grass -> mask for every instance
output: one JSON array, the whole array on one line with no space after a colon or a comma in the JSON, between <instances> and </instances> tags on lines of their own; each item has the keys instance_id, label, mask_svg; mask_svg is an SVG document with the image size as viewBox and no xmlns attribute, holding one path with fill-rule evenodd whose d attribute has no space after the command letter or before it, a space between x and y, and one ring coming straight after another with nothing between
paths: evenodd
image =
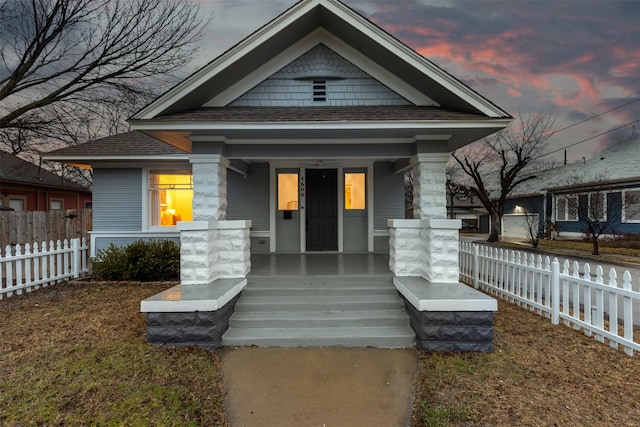
<instances>
[{"instance_id":1,"label":"grass","mask_svg":"<svg viewBox=\"0 0 640 427\"><path fill-rule=\"evenodd\" d=\"M636 236L624 236L612 239L601 239L599 243L599 248L600 256L595 256L591 255L593 247L590 242L580 239L544 240L540 240L539 244L537 249L533 249L529 243L516 243L505 241L496 242L497 245L519 250L523 249L537 251L546 253L550 255L571 256L576 256L592 258L598 261L610 261L614 262L618 261L630 263L640 263L640 237Z\"/></svg>"},{"instance_id":2,"label":"grass","mask_svg":"<svg viewBox=\"0 0 640 427\"><path fill-rule=\"evenodd\" d=\"M226 425L223 407L224 396L218 356L214 353L196 349L182 349L155 347L146 343L144 318L139 312L139 301L168 287L168 283L125 283L80 282L61 284L24 295L11 297L0 301L0 337L0 426L49 425L180 425Z\"/></svg>"},{"instance_id":3,"label":"grass","mask_svg":"<svg viewBox=\"0 0 640 427\"><path fill-rule=\"evenodd\" d=\"M562 326L554 326L545 318L501 300L495 320L494 352L487 354L434 354L420 353L419 368L412 422L412 426L508 426L587 425L591 426L632 425L640 418L640 407L636 404L640 390L640 360L597 342L578 331Z\"/></svg>"},{"instance_id":4,"label":"grass","mask_svg":"<svg viewBox=\"0 0 640 427\"><path fill-rule=\"evenodd\" d=\"M146 341L144 318L139 312L139 301L168 287L168 283L131 283L78 282L62 284L0 301L0 426L65 425L135 425L225 426L224 401L225 393L218 353L194 349L176 349L150 346ZM412 426L601 425L633 425L640 417L640 405L636 404L640 391L640 358L628 356L567 327L550 325L549 320L501 300L495 319L494 352L489 354L420 353L412 421Z\"/></svg>"}]
</instances>

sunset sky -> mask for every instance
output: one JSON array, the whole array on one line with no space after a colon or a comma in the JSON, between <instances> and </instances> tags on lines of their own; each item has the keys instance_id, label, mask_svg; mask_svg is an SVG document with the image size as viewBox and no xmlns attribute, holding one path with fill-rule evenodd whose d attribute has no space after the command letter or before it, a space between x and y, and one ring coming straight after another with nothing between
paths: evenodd
<instances>
[{"instance_id":1,"label":"sunset sky","mask_svg":"<svg viewBox=\"0 0 640 427\"><path fill-rule=\"evenodd\" d=\"M610 1L572 0L537 1L441 0L344 0L346 4L370 19L400 40L515 116L521 108L534 112L552 110L557 117L556 127L561 129L628 103L628 105L559 132L552 138L550 150L561 150L548 158L562 159L564 147L624 125L630 125L567 149L569 162L590 158L604 147L622 137L631 135L633 121L640 136L640 0ZM204 12L213 13L213 20L198 59L192 66L199 68L294 4L296 0L198 0Z\"/></svg>"}]
</instances>

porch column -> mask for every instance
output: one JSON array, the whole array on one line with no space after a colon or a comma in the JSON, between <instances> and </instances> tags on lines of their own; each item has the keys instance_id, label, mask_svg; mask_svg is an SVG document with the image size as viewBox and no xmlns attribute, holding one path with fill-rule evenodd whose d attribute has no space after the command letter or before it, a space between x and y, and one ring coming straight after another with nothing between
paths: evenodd
<instances>
[{"instance_id":1,"label":"porch column","mask_svg":"<svg viewBox=\"0 0 640 427\"><path fill-rule=\"evenodd\" d=\"M449 152L444 153L419 153L413 160L414 167L413 198L413 210L415 219L442 219L446 218L446 164L449 158Z\"/></svg>"},{"instance_id":2,"label":"porch column","mask_svg":"<svg viewBox=\"0 0 640 427\"><path fill-rule=\"evenodd\" d=\"M219 279L245 278L250 270L250 235L251 221L226 221L227 195L227 175L228 159L218 154L191 155L194 192L193 201L193 222L179 222L177 226L181 239L181 285L203 285L210 284Z\"/></svg>"},{"instance_id":3,"label":"porch column","mask_svg":"<svg viewBox=\"0 0 640 427\"><path fill-rule=\"evenodd\" d=\"M227 168L230 162L224 156L207 154L208 155L191 155L190 160L192 165L193 183L194 187L193 206L193 221L222 220L226 219L227 197Z\"/></svg>"},{"instance_id":4,"label":"porch column","mask_svg":"<svg viewBox=\"0 0 640 427\"><path fill-rule=\"evenodd\" d=\"M421 277L432 283L459 283L458 234L462 221L446 219L446 164L449 158L449 153L420 153L413 159L414 167L414 220L389 220L390 234L390 268L396 277L408 276Z\"/></svg>"}]
</instances>

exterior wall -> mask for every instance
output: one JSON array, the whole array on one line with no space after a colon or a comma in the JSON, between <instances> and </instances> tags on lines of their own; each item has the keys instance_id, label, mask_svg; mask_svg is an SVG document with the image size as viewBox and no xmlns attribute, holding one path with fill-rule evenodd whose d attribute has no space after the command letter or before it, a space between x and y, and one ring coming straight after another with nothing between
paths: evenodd
<instances>
[{"instance_id":1,"label":"exterior wall","mask_svg":"<svg viewBox=\"0 0 640 427\"><path fill-rule=\"evenodd\" d=\"M625 189L640 190L637 186L626 186L610 190L601 190L606 194L607 214L612 222L612 226L606 234L640 234L640 223L636 222L622 222L622 193ZM555 221L556 215L555 208L555 199L553 203L554 208L551 212L551 217L556 223L560 233L584 234L584 224L580 221ZM583 193L579 193L579 203L581 207L588 202L588 192ZM555 194L553 199L557 196L564 196L569 193Z\"/></svg>"},{"instance_id":2,"label":"exterior wall","mask_svg":"<svg viewBox=\"0 0 640 427\"><path fill-rule=\"evenodd\" d=\"M269 226L270 200L269 167L269 163L258 163L249 165L250 174L245 177L235 172L229 170L227 174L227 220L252 220L252 231L269 231Z\"/></svg>"},{"instance_id":3,"label":"exterior wall","mask_svg":"<svg viewBox=\"0 0 640 427\"><path fill-rule=\"evenodd\" d=\"M141 240L147 241L150 240L171 240L180 246L180 238L176 231L172 233L172 235L165 235L168 233L159 233L155 236L147 236L133 235L125 237L96 237L93 241L93 245L91 248L92 256L97 255L98 251L107 249L112 243L116 246L126 246L136 241Z\"/></svg>"},{"instance_id":4,"label":"exterior wall","mask_svg":"<svg viewBox=\"0 0 640 427\"><path fill-rule=\"evenodd\" d=\"M400 105L411 105L408 101L379 82L322 44L315 47L231 103L230 106L317 106L321 105L332 106ZM326 79L326 101L313 101L313 80Z\"/></svg>"},{"instance_id":5,"label":"exterior wall","mask_svg":"<svg viewBox=\"0 0 640 427\"><path fill-rule=\"evenodd\" d=\"M389 253L390 249L390 245L389 243L390 237L388 236L374 236L374 252L377 253Z\"/></svg>"},{"instance_id":6,"label":"exterior wall","mask_svg":"<svg viewBox=\"0 0 640 427\"><path fill-rule=\"evenodd\" d=\"M388 230L387 220L392 219L403 219L405 216L405 194L404 173L394 173L392 164L388 162L375 162L374 167L374 231Z\"/></svg>"},{"instance_id":7,"label":"exterior wall","mask_svg":"<svg viewBox=\"0 0 640 427\"><path fill-rule=\"evenodd\" d=\"M270 237L251 237L250 242L251 240L251 253L270 253Z\"/></svg>"},{"instance_id":8,"label":"exterior wall","mask_svg":"<svg viewBox=\"0 0 640 427\"><path fill-rule=\"evenodd\" d=\"M534 213L538 213L539 223L539 228L543 231L546 217L549 213L545 211L545 199L544 195L537 195L537 196L514 198L509 199L505 201L505 209L504 214L513 214ZM520 206L524 211L518 209Z\"/></svg>"},{"instance_id":9,"label":"exterior wall","mask_svg":"<svg viewBox=\"0 0 640 427\"><path fill-rule=\"evenodd\" d=\"M77 191L15 184L2 182L0 186L2 193L7 193L6 197L0 194L0 206L9 206L10 199L22 199L25 203L25 210L32 211L42 211L49 210L51 200L59 200L63 201L63 209L85 209L85 202L92 202L92 196L90 192L79 192Z\"/></svg>"},{"instance_id":10,"label":"exterior wall","mask_svg":"<svg viewBox=\"0 0 640 427\"><path fill-rule=\"evenodd\" d=\"M367 210L347 210L343 209L343 233L344 237L343 244L343 252L366 252L368 249L368 214Z\"/></svg>"},{"instance_id":11,"label":"exterior wall","mask_svg":"<svg viewBox=\"0 0 640 427\"><path fill-rule=\"evenodd\" d=\"M93 223L92 227L93 231L142 231L142 203L143 199L142 188L142 169L110 169L94 168Z\"/></svg>"}]
</instances>

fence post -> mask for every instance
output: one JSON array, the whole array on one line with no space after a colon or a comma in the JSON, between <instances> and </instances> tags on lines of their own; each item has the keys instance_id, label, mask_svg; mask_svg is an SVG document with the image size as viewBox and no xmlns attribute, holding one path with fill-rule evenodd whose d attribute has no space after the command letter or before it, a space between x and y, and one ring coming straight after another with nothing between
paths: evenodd
<instances>
[{"instance_id":1,"label":"fence post","mask_svg":"<svg viewBox=\"0 0 640 427\"><path fill-rule=\"evenodd\" d=\"M551 306L552 316L551 320L552 324L557 325L559 324L560 316L559 317L560 305L560 283L559 279L560 267L558 260L554 259L552 263L551 276Z\"/></svg>"},{"instance_id":2,"label":"fence post","mask_svg":"<svg viewBox=\"0 0 640 427\"><path fill-rule=\"evenodd\" d=\"M477 244L473 244L473 284L475 289L479 289L479 247Z\"/></svg>"},{"instance_id":3,"label":"fence post","mask_svg":"<svg viewBox=\"0 0 640 427\"><path fill-rule=\"evenodd\" d=\"M74 278L78 278L80 275L80 251L79 238L75 238L71 240L72 254L72 265L71 269Z\"/></svg>"}]
</instances>

